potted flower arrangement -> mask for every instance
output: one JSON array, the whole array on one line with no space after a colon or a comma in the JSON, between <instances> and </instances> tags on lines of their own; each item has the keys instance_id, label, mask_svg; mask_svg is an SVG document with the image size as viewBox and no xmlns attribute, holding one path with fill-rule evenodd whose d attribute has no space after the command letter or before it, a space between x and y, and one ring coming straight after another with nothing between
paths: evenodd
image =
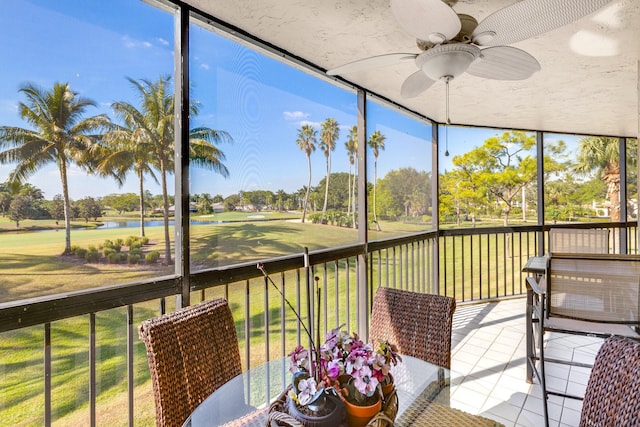
<instances>
[{"instance_id":1,"label":"potted flower arrangement","mask_svg":"<svg viewBox=\"0 0 640 427\"><path fill-rule=\"evenodd\" d=\"M290 370L293 374L293 385L289 397L299 406L311 405L324 394L335 392L345 404L349 426L365 426L371 418L381 411L383 397L381 393L383 384L391 384L390 368L401 360L394 346L386 341L380 342L377 348L361 340L356 333L350 334L339 327L330 331L316 356L303 347L297 347L289 356L291 361ZM315 377L309 374L313 369L317 373Z\"/></svg>"},{"instance_id":2,"label":"potted flower arrangement","mask_svg":"<svg viewBox=\"0 0 640 427\"><path fill-rule=\"evenodd\" d=\"M292 379L291 387L288 393L287 406L288 413L306 426L313 426L322 427L327 426L346 427L347 423L344 404L339 397L335 389L328 387L324 377L320 370L321 364L317 363L313 353L299 345L293 352L289 354Z\"/></svg>"}]
</instances>

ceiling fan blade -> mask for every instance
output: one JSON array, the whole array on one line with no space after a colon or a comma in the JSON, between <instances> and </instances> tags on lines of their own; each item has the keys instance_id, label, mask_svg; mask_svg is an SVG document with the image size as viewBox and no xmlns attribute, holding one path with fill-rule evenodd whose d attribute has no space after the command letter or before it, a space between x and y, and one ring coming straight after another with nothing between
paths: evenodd
<instances>
[{"instance_id":1,"label":"ceiling fan blade","mask_svg":"<svg viewBox=\"0 0 640 427\"><path fill-rule=\"evenodd\" d=\"M416 38L438 44L451 39L457 35L461 28L461 22L455 11L441 0L391 0L390 5L392 13L399 24L410 34Z\"/></svg>"},{"instance_id":2,"label":"ceiling fan blade","mask_svg":"<svg viewBox=\"0 0 640 427\"><path fill-rule=\"evenodd\" d=\"M512 44L544 33L571 23L580 19L596 11L613 0L522 0L495 12L481 21L472 34L472 38L477 45L484 46L492 46Z\"/></svg>"},{"instance_id":3,"label":"ceiling fan blade","mask_svg":"<svg viewBox=\"0 0 640 427\"><path fill-rule=\"evenodd\" d=\"M409 76L403 83L401 87L401 96L404 98L411 98L417 96L426 90L436 82L429 78L422 70L418 70Z\"/></svg>"},{"instance_id":4,"label":"ceiling fan blade","mask_svg":"<svg viewBox=\"0 0 640 427\"><path fill-rule=\"evenodd\" d=\"M499 80L523 80L528 78L541 68L537 60L530 54L520 49L508 46L498 46L484 49L480 52L480 58L473 62L466 71L468 73L478 77Z\"/></svg>"},{"instance_id":5,"label":"ceiling fan blade","mask_svg":"<svg viewBox=\"0 0 640 427\"><path fill-rule=\"evenodd\" d=\"M352 72L361 71L365 71L371 69L394 65L411 60L411 61L415 60L417 54L407 53L392 53L365 58L354 61L348 63L334 68L327 71L326 74L331 75L339 75Z\"/></svg>"}]
</instances>

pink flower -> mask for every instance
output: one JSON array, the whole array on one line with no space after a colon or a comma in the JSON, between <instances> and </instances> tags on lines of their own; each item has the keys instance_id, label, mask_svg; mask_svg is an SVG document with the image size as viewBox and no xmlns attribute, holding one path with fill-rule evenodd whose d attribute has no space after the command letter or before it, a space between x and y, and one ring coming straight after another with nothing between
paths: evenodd
<instances>
[{"instance_id":1,"label":"pink flower","mask_svg":"<svg viewBox=\"0 0 640 427\"><path fill-rule=\"evenodd\" d=\"M327 363L326 371L326 375L329 379L333 381L337 380L338 376L344 371L344 367L342 366L342 362L337 360L332 360Z\"/></svg>"},{"instance_id":2,"label":"pink flower","mask_svg":"<svg viewBox=\"0 0 640 427\"><path fill-rule=\"evenodd\" d=\"M316 383L313 378L309 378L305 379L301 379L298 383L298 392L297 396L299 404L303 406L311 402L312 399L317 391Z\"/></svg>"},{"instance_id":3,"label":"pink flower","mask_svg":"<svg viewBox=\"0 0 640 427\"><path fill-rule=\"evenodd\" d=\"M310 371L310 363L308 350L301 346L297 346L292 353L288 355L291 360L290 368L289 369L291 373L295 373L301 370Z\"/></svg>"},{"instance_id":4,"label":"pink flower","mask_svg":"<svg viewBox=\"0 0 640 427\"><path fill-rule=\"evenodd\" d=\"M356 388L360 393L370 396L374 393L378 384L378 380L372 376L372 372L369 366L363 366L358 372L352 375L354 378L354 384Z\"/></svg>"}]
</instances>

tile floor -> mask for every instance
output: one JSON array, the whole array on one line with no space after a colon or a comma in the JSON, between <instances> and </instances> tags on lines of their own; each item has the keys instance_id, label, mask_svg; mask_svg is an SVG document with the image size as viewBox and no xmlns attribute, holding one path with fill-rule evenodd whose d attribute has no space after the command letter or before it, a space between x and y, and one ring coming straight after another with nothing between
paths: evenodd
<instances>
[{"instance_id":1,"label":"tile floor","mask_svg":"<svg viewBox=\"0 0 640 427\"><path fill-rule=\"evenodd\" d=\"M508 427L535 427L544 426L543 410L540 386L535 380L533 385L526 383L525 298L516 298L498 302L474 304L459 304L454 315L452 339L451 386L451 406L496 420ZM558 334L548 334L546 349L546 355L562 353L592 364L602 339ZM584 394L589 374L589 369L547 364L547 382L549 387L567 390L580 395ZM578 426L582 401L549 396L549 425L553 427Z\"/></svg>"}]
</instances>

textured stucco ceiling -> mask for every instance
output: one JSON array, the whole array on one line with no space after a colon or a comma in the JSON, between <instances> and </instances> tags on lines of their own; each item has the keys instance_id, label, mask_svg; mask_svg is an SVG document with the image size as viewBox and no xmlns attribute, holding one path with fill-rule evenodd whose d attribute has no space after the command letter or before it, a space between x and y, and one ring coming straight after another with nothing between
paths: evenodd
<instances>
[{"instance_id":1,"label":"textured stucco ceiling","mask_svg":"<svg viewBox=\"0 0 640 427\"><path fill-rule=\"evenodd\" d=\"M484 79L464 74L450 83L450 120L456 124L543 130L547 131L636 137L638 133L638 66L640 47L640 0L614 0L601 10L572 24L512 45L528 52L540 62L542 69L526 81L500 81ZM324 69L329 69L353 60L380 54L400 52L418 52L414 39L402 29L390 13L389 0L189 0L190 4L263 40L279 47ZM344 75L345 79L439 122L445 122L445 92L443 84L437 83L417 98L403 99L400 95L400 87L405 78L417 69L409 63ZM472 15L479 21L494 11L511 4L513 0L447 0L457 12Z\"/></svg>"}]
</instances>

